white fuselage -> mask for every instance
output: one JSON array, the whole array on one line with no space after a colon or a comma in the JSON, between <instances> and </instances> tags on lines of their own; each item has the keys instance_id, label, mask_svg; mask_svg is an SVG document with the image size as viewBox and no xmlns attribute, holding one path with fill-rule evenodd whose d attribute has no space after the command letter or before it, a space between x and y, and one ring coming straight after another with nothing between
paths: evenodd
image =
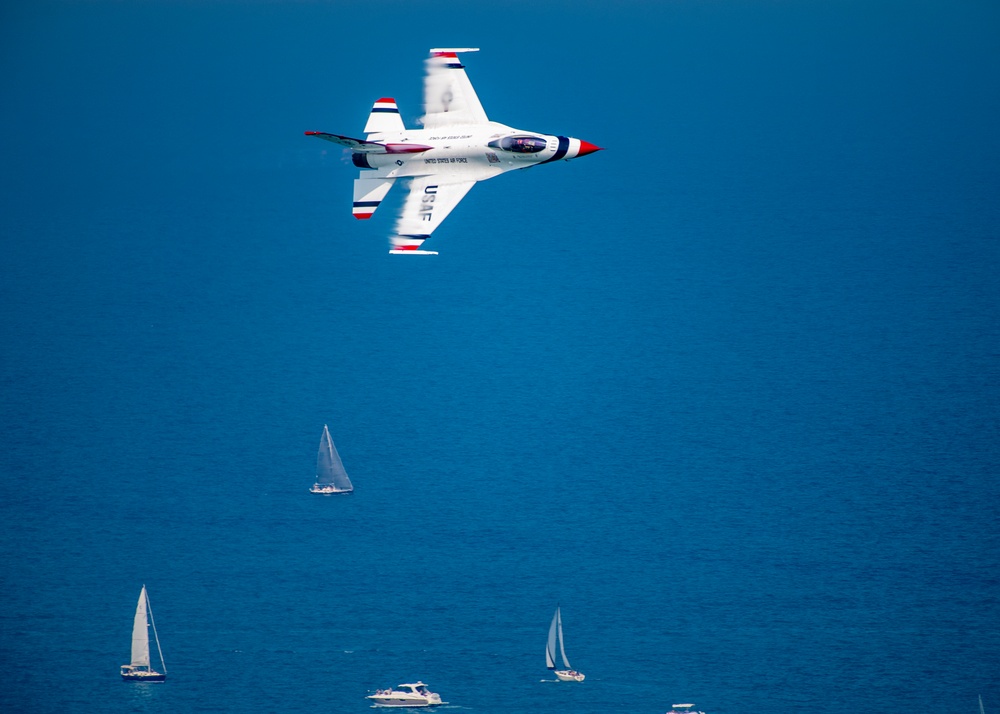
<instances>
[{"instance_id":1,"label":"white fuselage","mask_svg":"<svg viewBox=\"0 0 1000 714\"><path fill-rule=\"evenodd\" d=\"M568 160L580 155L581 140L518 130L493 121L483 124L450 126L437 129L416 129L390 133L375 133L368 135L368 141L396 145L418 145L432 147L419 153L354 153L355 164L364 169L371 168L362 174L364 178L402 178L445 173L470 180L481 181L508 171L524 168L553 160ZM517 139L530 139L528 150L519 150ZM504 148L505 144L514 148Z\"/></svg>"}]
</instances>

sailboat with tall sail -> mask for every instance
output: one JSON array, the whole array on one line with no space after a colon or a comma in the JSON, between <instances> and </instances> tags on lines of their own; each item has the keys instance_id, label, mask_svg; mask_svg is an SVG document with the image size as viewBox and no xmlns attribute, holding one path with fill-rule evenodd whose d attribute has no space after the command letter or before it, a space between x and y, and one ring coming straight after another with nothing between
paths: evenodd
<instances>
[{"instance_id":1,"label":"sailboat with tall sail","mask_svg":"<svg viewBox=\"0 0 1000 714\"><path fill-rule=\"evenodd\" d=\"M327 425L324 425L319 447L317 459L317 470L316 483L310 488L310 492L320 494L328 494L349 493L353 491L353 486L347 474L340 457L331 439Z\"/></svg>"},{"instance_id":2,"label":"sailboat with tall sail","mask_svg":"<svg viewBox=\"0 0 1000 714\"><path fill-rule=\"evenodd\" d=\"M553 671L558 680L581 682L585 680L585 675L571 668L565 653L562 622L560 609L558 605L550 625L546 648L546 665L548 669ZM556 670L556 646L557 642L564 669Z\"/></svg>"},{"instance_id":3,"label":"sailboat with tall sail","mask_svg":"<svg viewBox=\"0 0 1000 714\"><path fill-rule=\"evenodd\" d=\"M122 680L141 682L164 682L166 677L166 669L145 585L143 585L140 593L134 618L131 648L131 663L120 666ZM151 667L148 631L151 624L160 660L161 673Z\"/></svg>"}]
</instances>

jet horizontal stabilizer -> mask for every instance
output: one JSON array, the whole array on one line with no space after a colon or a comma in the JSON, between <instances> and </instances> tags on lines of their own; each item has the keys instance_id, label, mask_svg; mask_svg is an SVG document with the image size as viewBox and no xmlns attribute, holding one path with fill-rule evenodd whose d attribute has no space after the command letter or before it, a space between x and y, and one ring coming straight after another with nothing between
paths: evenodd
<instances>
[{"instance_id":1,"label":"jet horizontal stabilizer","mask_svg":"<svg viewBox=\"0 0 1000 714\"><path fill-rule=\"evenodd\" d=\"M418 153L429 150L434 147L419 144L399 143L389 143L385 144L323 132L306 131L305 135L320 138L348 148L357 153L377 153L386 154L409 153Z\"/></svg>"},{"instance_id":2,"label":"jet horizontal stabilizer","mask_svg":"<svg viewBox=\"0 0 1000 714\"><path fill-rule=\"evenodd\" d=\"M351 149L352 151L364 153L385 152L385 147L378 143L325 132L306 131L305 135L310 136L314 136Z\"/></svg>"}]
</instances>

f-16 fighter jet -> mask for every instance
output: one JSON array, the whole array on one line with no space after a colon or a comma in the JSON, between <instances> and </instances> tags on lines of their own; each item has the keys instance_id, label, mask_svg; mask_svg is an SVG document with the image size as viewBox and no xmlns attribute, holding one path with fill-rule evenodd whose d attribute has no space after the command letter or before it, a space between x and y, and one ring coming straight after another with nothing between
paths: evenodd
<instances>
[{"instance_id":1,"label":"f-16 fighter jet","mask_svg":"<svg viewBox=\"0 0 1000 714\"><path fill-rule=\"evenodd\" d=\"M568 160L598 151L600 147L579 139L520 130L489 120L457 55L475 51L479 48L438 48L429 50L424 87L424 114L421 129L405 129L394 98L381 98L375 102L365 128L366 138L360 139L322 132L304 132L351 149L353 164L362 170L354 183L353 215L359 219L370 219L397 179L408 179L409 191L390 240L390 254L438 254L420 247L477 182L492 178L505 172L560 160Z\"/></svg>"}]
</instances>

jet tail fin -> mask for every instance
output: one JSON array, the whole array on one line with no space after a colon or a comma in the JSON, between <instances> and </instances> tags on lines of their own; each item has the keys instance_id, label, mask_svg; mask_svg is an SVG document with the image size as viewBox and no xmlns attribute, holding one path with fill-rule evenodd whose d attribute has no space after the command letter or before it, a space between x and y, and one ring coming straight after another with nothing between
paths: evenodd
<instances>
[{"instance_id":1,"label":"jet tail fin","mask_svg":"<svg viewBox=\"0 0 1000 714\"><path fill-rule=\"evenodd\" d=\"M405 128L399 113L397 105L393 98L380 98L374 104L364 130L365 134L393 132L403 132Z\"/></svg>"}]
</instances>

